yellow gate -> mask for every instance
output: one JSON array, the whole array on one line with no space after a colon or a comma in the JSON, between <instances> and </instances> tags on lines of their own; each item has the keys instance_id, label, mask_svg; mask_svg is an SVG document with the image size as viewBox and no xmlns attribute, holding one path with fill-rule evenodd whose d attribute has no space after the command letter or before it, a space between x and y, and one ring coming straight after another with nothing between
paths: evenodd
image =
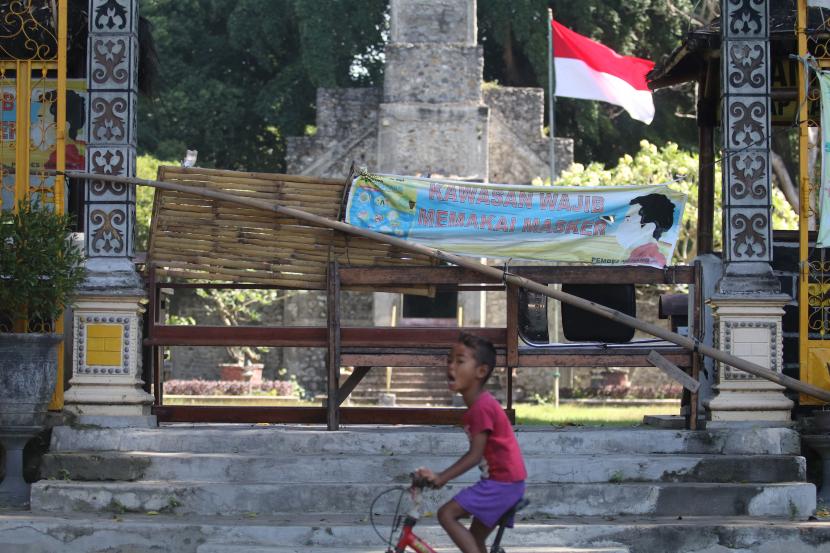
<instances>
[{"instance_id":1,"label":"yellow gate","mask_svg":"<svg viewBox=\"0 0 830 553\"><path fill-rule=\"evenodd\" d=\"M59 212L64 212L66 199L64 177L46 174L51 170L63 171L66 166L67 24L68 0L0 0L0 117L0 209L15 209L18 202L28 200L50 205ZM58 384L50 409L60 409L63 404L63 351L60 347ZM63 333L63 322L59 317L55 332Z\"/></svg>"}]
</instances>

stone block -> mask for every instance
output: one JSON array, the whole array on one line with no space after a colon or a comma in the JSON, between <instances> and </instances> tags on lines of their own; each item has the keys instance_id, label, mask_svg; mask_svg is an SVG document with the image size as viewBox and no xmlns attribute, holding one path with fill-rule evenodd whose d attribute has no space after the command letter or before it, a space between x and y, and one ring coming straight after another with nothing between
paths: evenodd
<instances>
[{"instance_id":1,"label":"stone block","mask_svg":"<svg viewBox=\"0 0 830 553\"><path fill-rule=\"evenodd\" d=\"M476 2L472 0L461 1L455 0L391 0L391 43L439 43L454 42L472 45L477 42L476 17Z\"/></svg>"},{"instance_id":2,"label":"stone block","mask_svg":"<svg viewBox=\"0 0 830 553\"><path fill-rule=\"evenodd\" d=\"M484 106L460 105L400 104L381 104L378 143L378 157L379 171L402 174L413 174L430 172L447 176L483 179L488 175L487 163L489 110Z\"/></svg>"},{"instance_id":3,"label":"stone block","mask_svg":"<svg viewBox=\"0 0 830 553\"><path fill-rule=\"evenodd\" d=\"M482 89L483 102L490 108L492 113L498 113L509 124L511 129L519 138L529 141L538 140L541 136L542 129L545 124L544 117L545 96L543 88L517 87L509 87L485 85Z\"/></svg>"},{"instance_id":4,"label":"stone block","mask_svg":"<svg viewBox=\"0 0 830 553\"><path fill-rule=\"evenodd\" d=\"M350 138L356 131L368 121L376 121L378 108L381 98L381 88L365 87L363 88L338 88L334 89L324 88L317 89L316 111L317 139L322 137L344 139Z\"/></svg>"},{"instance_id":5,"label":"stone block","mask_svg":"<svg viewBox=\"0 0 830 553\"><path fill-rule=\"evenodd\" d=\"M383 97L384 103L407 102L448 103L467 102L477 104L481 103L480 81L483 69L483 49L478 46L463 47L455 45L439 44L417 45L399 45L391 44L385 48L386 58Z\"/></svg>"}]
</instances>

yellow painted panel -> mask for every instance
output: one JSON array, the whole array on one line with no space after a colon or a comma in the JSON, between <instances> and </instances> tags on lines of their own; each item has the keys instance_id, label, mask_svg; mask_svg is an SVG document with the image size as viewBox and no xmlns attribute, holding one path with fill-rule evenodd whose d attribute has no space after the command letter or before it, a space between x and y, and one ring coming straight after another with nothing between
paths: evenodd
<instances>
[{"instance_id":1,"label":"yellow painted panel","mask_svg":"<svg viewBox=\"0 0 830 553\"><path fill-rule=\"evenodd\" d=\"M93 324L87 325L86 332L86 365L111 366L120 366L122 362L121 359L121 353L123 342L122 336L123 330L122 325L112 324Z\"/></svg>"},{"instance_id":2,"label":"yellow painted panel","mask_svg":"<svg viewBox=\"0 0 830 553\"><path fill-rule=\"evenodd\" d=\"M90 324L86 327L88 339L99 338L121 338L123 326L119 324Z\"/></svg>"},{"instance_id":3,"label":"yellow painted panel","mask_svg":"<svg viewBox=\"0 0 830 553\"><path fill-rule=\"evenodd\" d=\"M93 351L87 350L87 360L86 358L87 365L104 366L114 366L121 367L121 352L119 351L112 352L106 351Z\"/></svg>"},{"instance_id":4,"label":"yellow painted panel","mask_svg":"<svg viewBox=\"0 0 830 553\"><path fill-rule=\"evenodd\" d=\"M106 338L104 341L104 351L112 352L121 350L122 341L120 336L117 338Z\"/></svg>"},{"instance_id":5,"label":"yellow painted panel","mask_svg":"<svg viewBox=\"0 0 830 553\"><path fill-rule=\"evenodd\" d=\"M808 352L807 363L801 363L801 369L800 380L826 390L830 390L830 348L826 342L808 341L807 350ZM819 405L824 403L819 400L802 394L799 401L803 405Z\"/></svg>"}]
</instances>

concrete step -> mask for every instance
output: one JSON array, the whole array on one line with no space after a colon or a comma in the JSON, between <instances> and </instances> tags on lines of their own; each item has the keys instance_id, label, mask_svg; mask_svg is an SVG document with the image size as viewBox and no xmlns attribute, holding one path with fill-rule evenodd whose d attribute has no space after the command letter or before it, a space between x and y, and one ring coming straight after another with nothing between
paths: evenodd
<instances>
[{"instance_id":1,"label":"concrete step","mask_svg":"<svg viewBox=\"0 0 830 553\"><path fill-rule=\"evenodd\" d=\"M371 547L361 546L351 547L303 546L257 546L245 545L243 550L247 553L383 553L387 551L383 546ZM594 547L586 548L564 547L510 547L509 553L629 553L629 549L621 547ZM204 544L197 549L197 553L239 553L241 544ZM437 553L457 553L458 549L454 546L440 547L434 548Z\"/></svg>"},{"instance_id":2,"label":"concrete step","mask_svg":"<svg viewBox=\"0 0 830 553\"><path fill-rule=\"evenodd\" d=\"M147 481L135 482L87 482L43 480L32 485L31 506L34 512L131 512L164 511L179 514L227 515L253 512L271 515L282 513L334 513L360 515L366 513L376 496L390 487L386 484L351 483L338 485L312 482L288 483ZM816 507L816 490L814 484L802 483L747 484L719 483L536 483L530 482L526 494L531 503L524 515L539 517L625 515L666 516L767 516L805 518L813 514ZM452 484L427 496L434 510L463 488L465 484ZM396 493L388 493L377 502L378 512L392 514Z\"/></svg>"},{"instance_id":3,"label":"concrete step","mask_svg":"<svg viewBox=\"0 0 830 553\"><path fill-rule=\"evenodd\" d=\"M398 398L393 406L401 408L430 407L452 407L452 402L449 400L436 399L430 398L426 399L422 398ZM360 397L356 398L348 405L355 406L377 406L379 403L377 397Z\"/></svg>"},{"instance_id":4,"label":"concrete step","mask_svg":"<svg viewBox=\"0 0 830 553\"><path fill-rule=\"evenodd\" d=\"M181 553L211 553L211 547L236 547L228 551L244 553L264 547L294 548L304 553L312 551L344 553L351 550L371 553L383 551L384 545L367 521L353 517L296 515L289 517L244 516L226 517L159 515L79 515L54 516L28 512L0 512L0 542L3 553L142 553L151 551ZM801 522L787 519L706 517L630 518L597 517L543 521L519 520L516 527L505 534L503 545L509 553L545 548L609 553L619 551L635 553L822 553L830 542L830 525L827 521ZM449 548L449 540L433 519L423 519L416 528L418 535L440 548ZM379 525L383 534L388 535L388 520Z\"/></svg>"},{"instance_id":5,"label":"concrete step","mask_svg":"<svg viewBox=\"0 0 830 553\"><path fill-rule=\"evenodd\" d=\"M402 397L420 397L425 396L446 398L450 399L453 397L451 393L442 389L432 389L424 387L393 387L391 392ZM377 393L383 391L379 389L371 393Z\"/></svg>"},{"instance_id":6,"label":"concrete step","mask_svg":"<svg viewBox=\"0 0 830 553\"><path fill-rule=\"evenodd\" d=\"M320 426L195 425L181 424L151 429L131 428L55 427L52 434L50 451L138 451L216 453L245 453L251 455L296 454L320 455L325 454L459 455L466 451L467 440L461 429L423 426L386 428L367 426L350 426L339 432L327 432ZM738 430L718 430L692 431L639 428L633 429L518 427L516 434L524 455L597 454L638 454L800 455L800 439L797 432L784 428L750 428Z\"/></svg>"},{"instance_id":7,"label":"concrete step","mask_svg":"<svg viewBox=\"0 0 830 553\"><path fill-rule=\"evenodd\" d=\"M54 480L101 481L111 480L120 481L153 480L242 482L254 479L262 483L299 482L373 482L406 483L410 472L421 466L448 467L458 458L453 456L404 455L281 455L259 456L240 454L145 452L82 451L49 453L42 460L41 477ZM633 455L529 455L525 457L530 482L598 483L647 482L709 482L738 483L797 482L806 480L806 464L803 457L775 455L738 456L726 455L658 455ZM473 482L479 478L479 471L474 469L459 478L460 482Z\"/></svg>"},{"instance_id":8,"label":"concrete step","mask_svg":"<svg viewBox=\"0 0 830 553\"><path fill-rule=\"evenodd\" d=\"M413 394L406 396L400 396L396 395L396 400L395 405L399 407L405 406L410 407L420 406L433 407L439 406L444 407L452 406L453 401L451 396L435 396L427 395L423 394ZM354 395L349 397L353 404L370 404L375 405L378 403L380 391L376 393L369 393L362 395Z\"/></svg>"}]
</instances>

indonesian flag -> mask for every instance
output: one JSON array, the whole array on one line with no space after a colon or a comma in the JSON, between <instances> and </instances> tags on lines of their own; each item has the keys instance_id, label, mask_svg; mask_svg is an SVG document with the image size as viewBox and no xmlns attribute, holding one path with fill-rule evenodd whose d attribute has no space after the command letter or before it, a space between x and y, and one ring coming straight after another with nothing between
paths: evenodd
<instances>
[{"instance_id":1,"label":"indonesian flag","mask_svg":"<svg viewBox=\"0 0 830 553\"><path fill-rule=\"evenodd\" d=\"M553 37L554 65L556 76L555 96L559 96L608 102L623 107L632 118L650 124L653 119L655 111L650 90L647 85L646 74L654 67L654 62L630 56L621 56L611 49L597 42L576 33L552 20Z\"/></svg>"}]
</instances>

